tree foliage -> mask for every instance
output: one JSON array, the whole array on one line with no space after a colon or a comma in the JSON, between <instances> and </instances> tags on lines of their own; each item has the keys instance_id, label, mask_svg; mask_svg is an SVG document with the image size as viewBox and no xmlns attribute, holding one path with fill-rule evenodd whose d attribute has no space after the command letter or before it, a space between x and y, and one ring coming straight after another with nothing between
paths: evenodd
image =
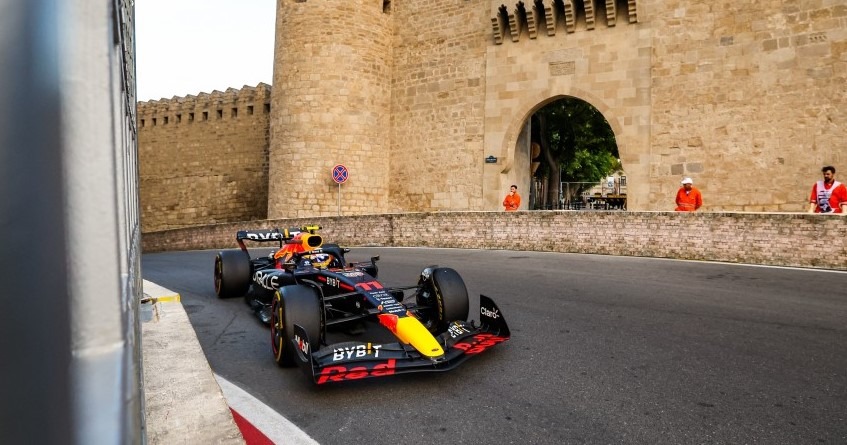
<instances>
[{"instance_id":1,"label":"tree foliage","mask_svg":"<svg viewBox=\"0 0 847 445\"><path fill-rule=\"evenodd\" d=\"M544 140L543 146L550 151L551 157L542 157L542 163L537 173L550 178L553 167L561 170L561 182L586 182L595 183L620 168L618 149L614 134L609 124L600 112L590 104L579 99L569 97L549 104L536 112L536 120L542 123L539 134ZM549 158L553 158L558 165L550 165Z\"/></svg>"}]
</instances>

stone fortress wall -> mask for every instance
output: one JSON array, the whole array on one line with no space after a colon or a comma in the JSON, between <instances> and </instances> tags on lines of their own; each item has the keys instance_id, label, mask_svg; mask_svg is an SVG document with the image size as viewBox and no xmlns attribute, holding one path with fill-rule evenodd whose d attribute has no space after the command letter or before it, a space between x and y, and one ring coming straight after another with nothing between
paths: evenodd
<instances>
[{"instance_id":1,"label":"stone fortress wall","mask_svg":"<svg viewBox=\"0 0 847 445\"><path fill-rule=\"evenodd\" d=\"M703 190L706 210L783 211L804 211L813 181L820 179L822 165L833 164L847 175L847 6L843 0L797 1L766 0L753 2L655 1L645 12L651 18L652 47L651 128L650 149L641 161L649 173L644 179L649 184L648 209L665 209L681 175L694 176Z\"/></svg>"},{"instance_id":2,"label":"stone fortress wall","mask_svg":"<svg viewBox=\"0 0 847 445\"><path fill-rule=\"evenodd\" d=\"M391 127L388 134L391 144L390 211L479 210L484 209L482 179L484 151L486 89L486 48L492 44L487 6L478 0L466 1L437 0L428 2L414 1L393 1L391 12L394 22L391 116Z\"/></svg>"},{"instance_id":3,"label":"stone fortress wall","mask_svg":"<svg viewBox=\"0 0 847 445\"><path fill-rule=\"evenodd\" d=\"M272 108L280 111L272 115L270 164L272 181L269 185L268 214L315 215L337 215L339 211L339 190L330 173L336 164L344 164L351 173L343 188L343 213L380 213L388 209L390 141L389 137L392 58L390 15L384 12L382 0L328 0L314 1L280 0L278 4L276 31L274 83Z\"/></svg>"},{"instance_id":4,"label":"stone fortress wall","mask_svg":"<svg viewBox=\"0 0 847 445\"><path fill-rule=\"evenodd\" d=\"M615 132L623 165L628 175L629 209L669 211L681 176L692 176L705 197L704 211L804 212L809 191L825 163L847 172L847 9L843 0L720 2L701 0L572 0L505 3L493 0L435 0L424 2L397 0L281 0L278 4L272 113L265 128L239 128L254 136L229 138L222 133L201 142L178 126L138 129L142 168L142 208L145 231L196 223L252 219L241 203L215 204L223 195L256 198L270 189L265 217L277 218L427 211L497 210L509 184L518 183L525 192L529 184L527 120L534 111L559 98L571 96L587 101L602 112ZM227 157L201 155L189 161L186 148L173 157L167 151L228 140L239 143L250 140L236 149L246 160L251 146L257 156L252 162L234 163ZM221 180L180 180L173 159L210 164L208 168L228 177L229 190L219 194ZM329 169L338 162L350 167L351 178L342 188L340 209ZM249 170L260 165L268 171L264 186ZM174 106L158 101L155 114ZM224 132L228 116L223 116L217 129ZM494 165L483 162L491 154L499 159ZM170 196L147 192L155 186ZM201 206L198 196L212 199Z\"/></svg>"},{"instance_id":5,"label":"stone fortress wall","mask_svg":"<svg viewBox=\"0 0 847 445\"><path fill-rule=\"evenodd\" d=\"M179 227L262 218L267 216L270 95L270 85L260 84L255 87L244 86L240 91L233 89L137 103L140 193L142 232Z\"/></svg>"}]
</instances>

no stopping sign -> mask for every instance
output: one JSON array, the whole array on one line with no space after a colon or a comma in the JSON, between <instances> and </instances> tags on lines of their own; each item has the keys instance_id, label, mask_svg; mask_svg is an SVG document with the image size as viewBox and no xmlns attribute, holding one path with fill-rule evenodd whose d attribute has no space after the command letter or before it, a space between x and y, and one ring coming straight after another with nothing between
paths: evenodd
<instances>
[{"instance_id":1,"label":"no stopping sign","mask_svg":"<svg viewBox=\"0 0 847 445\"><path fill-rule=\"evenodd\" d=\"M341 184L347 181L349 174L347 167L342 164L338 164L333 167L332 172L332 178L336 183Z\"/></svg>"}]
</instances>

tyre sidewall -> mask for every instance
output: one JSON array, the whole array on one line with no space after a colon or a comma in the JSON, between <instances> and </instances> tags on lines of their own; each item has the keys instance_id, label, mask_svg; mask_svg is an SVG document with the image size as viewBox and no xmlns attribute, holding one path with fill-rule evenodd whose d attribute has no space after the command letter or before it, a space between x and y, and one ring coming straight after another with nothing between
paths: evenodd
<instances>
[{"instance_id":1,"label":"tyre sidewall","mask_svg":"<svg viewBox=\"0 0 847 445\"><path fill-rule=\"evenodd\" d=\"M311 351L319 351L321 335L321 307L317 291L312 287L304 285L292 285L283 287L274 293L272 304L271 337L272 345L272 352L277 363L281 366L293 366L296 362L298 354L293 342L295 324L300 325L307 333Z\"/></svg>"},{"instance_id":2,"label":"tyre sidewall","mask_svg":"<svg viewBox=\"0 0 847 445\"><path fill-rule=\"evenodd\" d=\"M434 294L437 307L435 312L437 319L435 326L435 332L439 333L445 330L450 322L457 320L465 321L468 317L469 305L468 295L466 286L460 275L453 268L437 268L433 270L430 280L431 292Z\"/></svg>"},{"instance_id":3,"label":"tyre sidewall","mask_svg":"<svg viewBox=\"0 0 847 445\"><path fill-rule=\"evenodd\" d=\"M223 298L239 297L245 295L250 287L252 270L249 256L244 251L230 250L221 251L216 255L214 276L215 280L215 290L218 297Z\"/></svg>"}]
</instances>

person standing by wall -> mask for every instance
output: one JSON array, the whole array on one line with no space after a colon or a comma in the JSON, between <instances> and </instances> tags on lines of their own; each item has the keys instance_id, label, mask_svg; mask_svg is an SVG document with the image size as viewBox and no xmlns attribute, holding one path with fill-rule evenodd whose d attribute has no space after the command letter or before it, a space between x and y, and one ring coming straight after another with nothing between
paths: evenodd
<instances>
[{"instance_id":1,"label":"person standing by wall","mask_svg":"<svg viewBox=\"0 0 847 445\"><path fill-rule=\"evenodd\" d=\"M506 211L515 211L519 208L521 200L520 196L517 192L517 185L511 185L509 194L505 198L502 205L503 205Z\"/></svg>"},{"instance_id":2,"label":"person standing by wall","mask_svg":"<svg viewBox=\"0 0 847 445\"><path fill-rule=\"evenodd\" d=\"M823 174L823 180L817 181L813 186L810 199L809 213L837 213L843 216L847 214L847 187L843 184L835 180L835 175L836 169L832 166L824 166L821 171Z\"/></svg>"},{"instance_id":3,"label":"person standing by wall","mask_svg":"<svg viewBox=\"0 0 847 445\"><path fill-rule=\"evenodd\" d=\"M674 211L688 211L692 212L698 210L703 204L701 192L693 186L693 180L687 176L681 182L681 186L677 193L675 202L677 206Z\"/></svg>"}]
</instances>

